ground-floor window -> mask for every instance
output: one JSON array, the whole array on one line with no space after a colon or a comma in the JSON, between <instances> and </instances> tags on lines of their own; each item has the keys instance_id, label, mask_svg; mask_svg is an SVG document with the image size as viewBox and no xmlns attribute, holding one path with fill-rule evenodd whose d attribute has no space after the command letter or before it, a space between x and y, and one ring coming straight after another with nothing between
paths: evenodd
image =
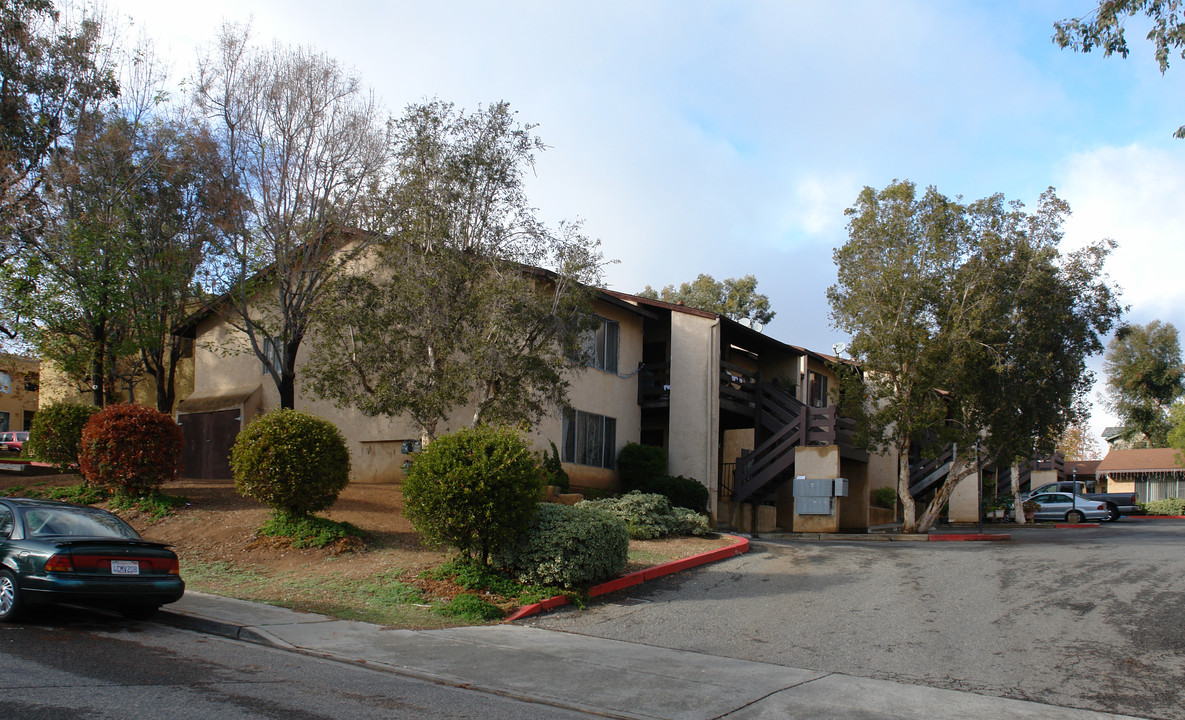
<instances>
[{"instance_id":1,"label":"ground-floor window","mask_svg":"<svg viewBox=\"0 0 1185 720\"><path fill-rule=\"evenodd\" d=\"M6 431L10 430L10 412L0 412L0 431Z\"/></svg>"},{"instance_id":2,"label":"ground-floor window","mask_svg":"<svg viewBox=\"0 0 1185 720\"><path fill-rule=\"evenodd\" d=\"M569 408L564 411L562 432L563 439L562 461L578 464L612 469L614 467L616 443L616 419Z\"/></svg>"},{"instance_id":3,"label":"ground-floor window","mask_svg":"<svg viewBox=\"0 0 1185 720\"><path fill-rule=\"evenodd\" d=\"M1135 480L1135 492L1139 501L1144 503L1172 498L1185 497L1185 478L1175 478L1171 479L1153 479Z\"/></svg>"}]
</instances>

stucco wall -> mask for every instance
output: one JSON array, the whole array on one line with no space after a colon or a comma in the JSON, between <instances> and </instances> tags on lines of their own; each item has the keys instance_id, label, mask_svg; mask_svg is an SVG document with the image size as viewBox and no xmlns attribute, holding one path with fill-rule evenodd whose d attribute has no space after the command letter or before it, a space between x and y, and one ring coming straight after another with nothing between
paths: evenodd
<instances>
[{"instance_id":1,"label":"stucco wall","mask_svg":"<svg viewBox=\"0 0 1185 720\"><path fill-rule=\"evenodd\" d=\"M720 328L718 320L684 313L671 313L671 374L669 446L669 472L693 478L703 483L710 489L710 512L715 513L718 493L719 437L719 386Z\"/></svg>"},{"instance_id":2,"label":"stucco wall","mask_svg":"<svg viewBox=\"0 0 1185 720\"><path fill-rule=\"evenodd\" d=\"M26 412L36 412L39 406L39 390L26 390L26 375L31 373L35 375L39 372L39 362L34 359L12 354L0 353L0 370L7 374L10 380L8 392L0 392L0 412L8 413L9 424L7 430L28 430L25 421Z\"/></svg>"},{"instance_id":3,"label":"stucco wall","mask_svg":"<svg viewBox=\"0 0 1185 720\"><path fill-rule=\"evenodd\" d=\"M316 399L307 389L300 373L316 341L315 332L306 337L297 355L296 408L331 420L345 436L351 454L352 478L374 481L396 481L402 478L402 463L411 458L401 452L402 441L420 439L420 430L406 417L369 417L354 408L337 408L332 401ZM642 321L639 316L614 305L598 302L594 308L601 316L620 322L618 373L591 368L572 368L570 377L571 385L569 396L573 408L617 419L615 454L627 443L639 441L640 413L637 402L637 380L634 372L641 360ZM201 322L195 347L195 395L206 395L248 387L260 386L258 406L245 408L245 423L280 404L278 391L272 378L263 371L262 364L250 349L246 336L215 317ZM608 488L616 484L616 470L565 463L565 468L574 486ZM549 450L549 440L562 448L562 411L558 408L542 420L529 436L535 450ZM471 424L474 406L458 408L436 428L438 436Z\"/></svg>"}]
</instances>

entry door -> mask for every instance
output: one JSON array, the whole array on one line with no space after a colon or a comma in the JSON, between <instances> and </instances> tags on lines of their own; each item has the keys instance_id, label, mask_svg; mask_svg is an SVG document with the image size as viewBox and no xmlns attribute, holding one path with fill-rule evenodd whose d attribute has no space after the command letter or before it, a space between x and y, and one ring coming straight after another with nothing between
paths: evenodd
<instances>
[{"instance_id":1,"label":"entry door","mask_svg":"<svg viewBox=\"0 0 1185 720\"><path fill-rule=\"evenodd\" d=\"M232 474L229 464L230 451L241 426L241 411L237 409L211 412L184 414L179 417L185 441L182 473L183 477L201 479L230 479Z\"/></svg>"}]
</instances>

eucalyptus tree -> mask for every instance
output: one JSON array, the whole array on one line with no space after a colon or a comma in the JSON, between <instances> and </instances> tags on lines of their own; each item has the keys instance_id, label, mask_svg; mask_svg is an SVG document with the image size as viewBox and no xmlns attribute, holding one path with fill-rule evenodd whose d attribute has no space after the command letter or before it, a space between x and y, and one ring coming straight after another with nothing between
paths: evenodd
<instances>
[{"instance_id":1,"label":"eucalyptus tree","mask_svg":"<svg viewBox=\"0 0 1185 720\"><path fill-rule=\"evenodd\" d=\"M681 283L677 289L674 285L665 286L659 292L648 286L638 295L650 298L715 312L737 321L746 321L751 324L762 325L768 324L777 313L770 308L769 297L756 291L758 282L755 276L750 274L739 278L730 278L720 281L707 274L699 274L694 281Z\"/></svg>"},{"instance_id":2,"label":"eucalyptus tree","mask_svg":"<svg viewBox=\"0 0 1185 720\"><path fill-rule=\"evenodd\" d=\"M313 393L373 416L409 415L429 442L440 424L460 407L472 407L471 422L531 423L566 401L568 357L579 355L581 333L596 321L589 311L590 285L598 282L602 263L597 243L585 238L577 224L567 223L553 230L540 223L524 192L524 177L544 144L501 102L466 113L447 103L436 101L411 106L395 127L393 172L375 218L377 239L365 256L365 272L340 275L324 299L318 337L306 371Z\"/></svg>"},{"instance_id":3,"label":"eucalyptus tree","mask_svg":"<svg viewBox=\"0 0 1185 720\"><path fill-rule=\"evenodd\" d=\"M371 234L346 232L363 222L363 202L377 181L386 157L387 134L378 104L359 79L327 55L309 48L274 44L263 48L252 45L248 29L226 24L201 65L194 100L208 118L218 143L230 199L225 208L222 243L219 252L220 287L225 293L220 304L229 323L243 332L249 350L258 357L277 387L282 408L294 406L297 352L314 321L314 312L332 280L368 244Z\"/></svg>"},{"instance_id":4,"label":"eucalyptus tree","mask_svg":"<svg viewBox=\"0 0 1185 720\"><path fill-rule=\"evenodd\" d=\"M833 325L852 335L849 351L864 370L863 436L871 447L898 453L898 494L905 507L905 531L926 531L933 523L958 482L977 471L968 448L979 443L982 459L1007 464L1051 451L1065 426L1083 417L1090 376L1085 366L1086 357L1102 350L1101 337L1121 313L1111 288L1103 278L1102 265L1112 245L1104 241L1063 256L1059 251L1062 221L1069 208L1050 191L1043 193L1036 213L1027 214L1019 203L1006 204L998 194L967 205L929 188L919 197L913 182L895 181L881 191L865 188L847 212L849 240L834 252L838 282L828 290ZM919 442L925 452L955 444L965 450L956 455L951 471L919 518L910 490L910 457Z\"/></svg>"},{"instance_id":5,"label":"eucalyptus tree","mask_svg":"<svg viewBox=\"0 0 1185 720\"><path fill-rule=\"evenodd\" d=\"M1108 345L1104 361L1107 407L1115 413L1124 425L1124 439L1146 443L1151 447L1166 447L1168 433L1172 426L1168 412L1175 401L1185 395L1185 372L1177 329L1170 323L1154 320L1146 325L1132 324L1120 327Z\"/></svg>"},{"instance_id":6,"label":"eucalyptus tree","mask_svg":"<svg viewBox=\"0 0 1185 720\"><path fill-rule=\"evenodd\" d=\"M1130 51L1126 35L1127 20L1144 16L1151 22L1146 38L1154 45L1154 55L1162 75L1166 72L1174 55L1185 59L1185 3L1180 0L1099 0L1098 5L1080 17L1068 19L1055 23L1054 42L1062 47L1086 53L1098 48L1105 57L1117 54L1126 59ZM1185 138L1185 124L1175 130L1175 138Z\"/></svg>"}]
</instances>

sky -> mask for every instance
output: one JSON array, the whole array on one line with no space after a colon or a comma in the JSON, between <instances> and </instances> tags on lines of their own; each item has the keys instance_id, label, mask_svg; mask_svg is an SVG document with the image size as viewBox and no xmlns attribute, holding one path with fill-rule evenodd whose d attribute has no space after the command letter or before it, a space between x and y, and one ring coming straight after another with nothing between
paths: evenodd
<instances>
[{"instance_id":1,"label":"sky","mask_svg":"<svg viewBox=\"0 0 1185 720\"><path fill-rule=\"evenodd\" d=\"M1051 185L1072 208L1062 248L1069 250L1106 237L1119 244L1106 266L1133 324L1158 319L1185 328L1185 142L1171 136L1185 121L1185 59L1161 76L1139 22L1130 24L1128 59L1060 50L1051 41L1054 21L1087 14L1096 0L1040 0L851 2L642 0L575 3L470 0L390 1L226 0L180 3L151 0L109 0L108 12L132 21L126 35L148 35L181 80L224 22L250 22L259 41L315 46L357 72L395 116L409 104L437 97L468 109L505 99L550 147L538 159L529 186L530 199L548 222L577 218L616 263L607 269L607 286L627 293L687 281L707 272L718 279L754 274L778 315L763 332L785 342L825 352L846 338L830 325L825 290L836 280L831 251L847 240L844 212L865 185L879 189L900 178L972 201L998 192L1034 210L1040 193ZM1091 424L1097 432L1116 421L1096 402ZM1102 380L1101 356L1090 365Z\"/></svg>"}]
</instances>

